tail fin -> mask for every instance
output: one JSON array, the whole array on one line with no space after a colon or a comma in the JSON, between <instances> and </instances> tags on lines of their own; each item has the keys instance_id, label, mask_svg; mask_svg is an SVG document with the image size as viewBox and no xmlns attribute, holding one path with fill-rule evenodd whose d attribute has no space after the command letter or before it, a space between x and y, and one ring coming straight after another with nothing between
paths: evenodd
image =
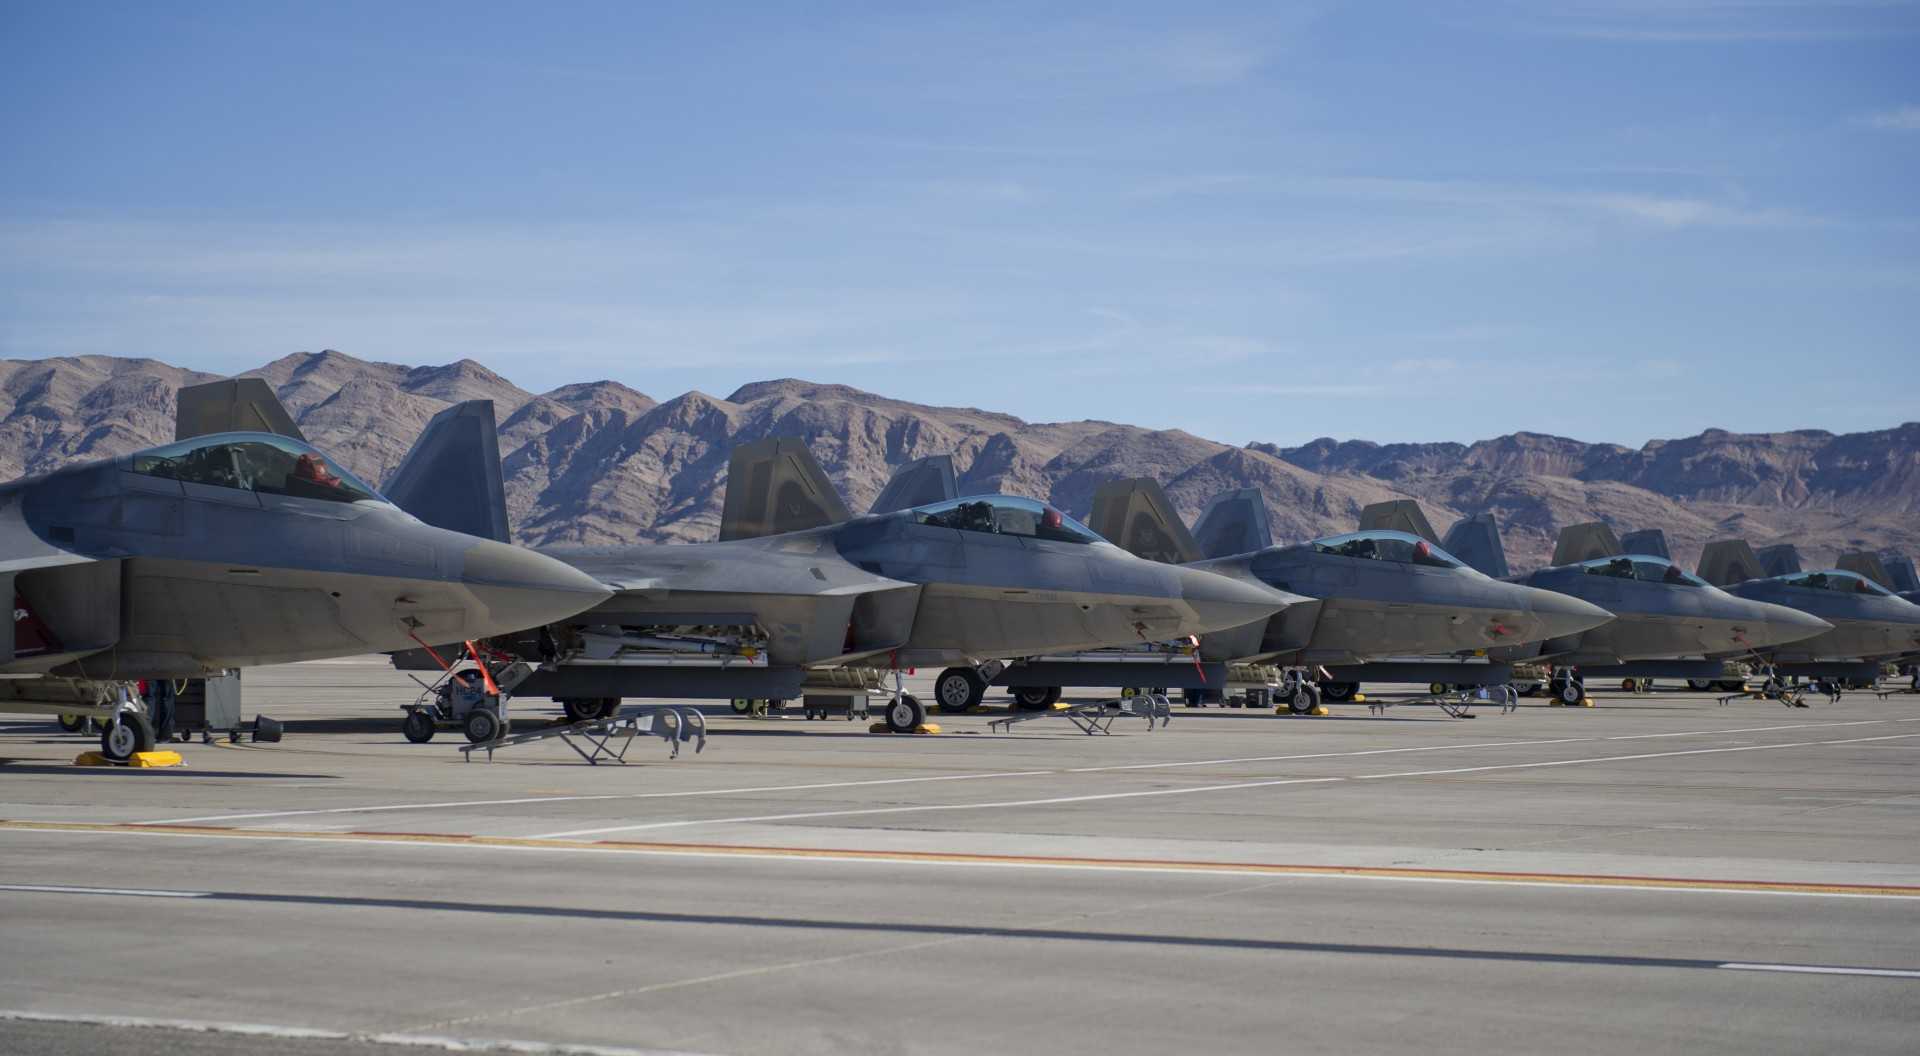
<instances>
[{"instance_id":1,"label":"tail fin","mask_svg":"<svg viewBox=\"0 0 1920 1056\"><path fill-rule=\"evenodd\" d=\"M1118 546L1139 557L1164 563L1181 564L1201 559L1200 551L1187 527L1175 511L1160 485L1149 477L1108 481L1096 490L1089 527Z\"/></svg>"},{"instance_id":2,"label":"tail fin","mask_svg":"<svg viewBox=\"0 0 1920 1056\"><path fill-rule=\"evenodd\" d=\"M1742 539L1711 541L1704 547L1697 570L1700 577L1715 586L1728 586L1754 579L1765 578L1766 574L1749 543Z\"/></svg>"},{"instance_id":3,"label":"tail fin","mask_svg":"<svg viewBox=\"0 0 1920 1056\"><path fill-rule=\"evenodd\" d=\"M720 541L756 538L838 523L851 518L844 502L802 439L773 438L736 447L730 457L720 533Z\"/></svg>"},{"instance_id":4,"label":"tail fin","mask_svg":"<svg viewBox=\"0 0 1920 1056\"><path fill-rule=\"evenodd\" d=\"M1596 558L1621 556L1624 552L1619 541L1610 527L1601 522L1588 522L1565 527L1561 530L1551 562L1552 566L1572 564Z\"/></svg>"},{"instance_id":5,"label":"tail fin","mask_svg":"<svg viewBox=\"0 0 1920 1056\"><path fill-rule=\"evenodd\" d=\"M1775 576L1795 574L1804 571L1801 556L1794 544L1776 544L1761 549L1757 552L1756 557L1765 576Z\"/></svg>"},{"instance_id":6,"label":"tail fin","mask_svg":"<svg viewBox=\"0 0 1920 1056\"><path fill-rule=\"evenodd\" d=\"M455 404L432 417L383 490L392 503L430 525L503 542L510 541L494 407L491 400L474 400Z\"/></svg>"},{"instance_id":7,"label":"tail fin","mask_svg":"<svg viewBox=\"0 0 1920 1056\"><path fill-rule=\"evenodd\" d=\"M1672 557L1663 529L1651 528L1629 533L1620 539L1623 553L1661 557L1671 561Z\"/></svg>"},{"instance_id":8,"label":"tail fin","mask_svg":"<svg viewBox=\"0 0 1920 1056\"><path fill-rule=\"evenodd\" d=\"M266 432L304 440L303 436L266 380L251 377L221 380L178 389L175 440L181 440L220 432L241 431Z\"/></svg>"},{"instance_id":9,"label":"tail fin","mask_svg":"<svg viewBox=\"0 0 1920 1056\"><path fill-rule=\"evenodd\" d=\"M905 463L898 467L868 512L872 514L881 514L947 500L958 497L957 480L951 455L935 455Z\"/></svg>"},{"instance_id":10,"label":"tail fin","mask_svg":"<svg viewBox=\"0 0 1920 1056\"><path fill-rule=\"evenodd\" d=\"M1393 530L1411 533L1435 545L1440 545L1440 541L1418 502L1408 499L1378 502L1368 505L1361 512L1359 530Z\"/></svg>"},{"instance_id":11,"label":"tail fin","mask_svg":"<svg viewBox=\"0 0 1920 1056\"><path fill-rule=\"evenodd\" d=\"M1841 570L1853 572L1863 576L1880 586L1889 590L1893 589L1889 571L1883 564L1879 555L1871 552L1856 551L1841 554L1836 567Z\"/></svg>"},{"instance_id":12,"label":"tail fin","mask_svg":"<svg viewBox=\"0 0 1920 1056\"><path fill-rule=\"evenodd\" d=\"M1920 575L1916 574L1915 564L1907 555L1890 550L1881 552L1880 557L1892 583L1890 588L1899 593L1920 591Z\"/></svg>"},{"instance_id":13,"label":"tail fin","mask_svg":"<svg viewBox=\"0 0 1920 1056\"><path fill-rule=\"evenodd\" d=\"M1216 558L1261 551L1274 545L1268 514L1262 493L1256 489L1238 489L1214 497L1203 511L1192 532L1201 554L1206 558Z\"/></svg>"},{"instance_id":14,"label":"tail fin","mask_svg":"<svg viewBox=\"0 0 1920 1056\"><path fill-rule=\"evenodd\" d=\"M1500 579L1511 575L1496 521L1492 513L1481 513L1455 522L1450 528L1442 544L1443 549L1476 570L1492 578Z\"/></svg>"}]
</instances>

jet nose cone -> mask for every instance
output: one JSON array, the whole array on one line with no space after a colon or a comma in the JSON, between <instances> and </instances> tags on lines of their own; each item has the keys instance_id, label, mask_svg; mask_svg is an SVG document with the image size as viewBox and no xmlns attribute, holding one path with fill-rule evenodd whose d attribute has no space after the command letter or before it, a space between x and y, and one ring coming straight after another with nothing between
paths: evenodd
<instances>
[{"instance_id":1,"label":"jet nose cone","mask_svg":"<svg viewBox=\"0 0 1920 1056\"><path fill-rule=\"evenodd\" d=\"M587 610L613 594L611 590L595 579L565 563L524 548L482 540L463 553L460 580L484 610L475 614L475 637L487 637L541 626Z\"/></svg>"},{"instance_id":2,"label":"jet nose cone","mask_svg":"<svg viewBox=\"0 0 1920 1056\"><path fill-rule=\"evenodd\" d=\"M1182 597L1195 613L1200 625L1196 633L1220 631L1263 620L1303 598L1259 584L1200 569L1183 568L1179 570Z\"/></svg>"},{"instance_id":3,"label":"jet nose cone","mask_svg":"<svg viewBox=\"0 0 1920 1056\"><path fill-rule=\"evenodd\" d=\"M1833 625L1825 620L1806 612L1777 604L1753 602L1754 608L1758 610L1757 626L1749 628L1750 644L1757 648L1784 644L1811 638L1834 629Z\"/></svg>"},{"instance_id":4,"label":"jet nose cone","mask_svg":"<svg viewBox=\"0 0 1920 1056\"><path fill-rule=\"evenodd\" d=\"M1576 635L1612 621L1615 617L1613 613L1594 604L1572 596L1538 588L1530 588L1530 610L1541 623L1545 639L1552 639Z\"/></svg>"}]
</instances>

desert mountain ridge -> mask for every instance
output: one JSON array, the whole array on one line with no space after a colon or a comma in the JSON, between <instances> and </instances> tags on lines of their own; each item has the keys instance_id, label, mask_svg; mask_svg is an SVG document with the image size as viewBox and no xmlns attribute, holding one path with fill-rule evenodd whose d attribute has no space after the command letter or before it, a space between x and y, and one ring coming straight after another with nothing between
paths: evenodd
<instances>
[{"instance_id":1,"label":"desert mountain ridge","mask_svg":"<svg viewBox=\"0 0 1920 1056\"><path fill-rule=\"evenodd\" d=\"M1384 499L1417 498L1441 532L1456 518L1486 511L1496 515L1516 569L1544 563L1559 526L1599 518L1622 530L1662 526L1681 561L1690 566L1706 539L1739 535L1757 545L1793 541L1812 562L1828 562L1842 549L1889 547L1920 554L1920 423L1844 435L1817 430L1745 435L1716 429L1633 448L1522 432L1473 443L1381 444L1321 439L1291 448L1259 442L1236 448L1189 434L1101 421L1034 423L984 409L926 406L850 388L789 378L750 383L721 398L695 391L662 402L614 381L584 382L531 394L470 358L432 367L379 363L328 350L289 355L242 373L267 379L310 439L368 481L385 481L431 415L460 399L491 398L498 416L509 509L517 541L538 545L710 540L717 535L727 460L733 446L773 436L803 437L855 511L866 509L896 465L925 455L953 453L964 493L998 491L1041 498L1083 517L1099 484L1118 477L1155 476L1189 520L1221 489L1255 487L1267 497L1276 540L1289 542L1353 529L1361 506ZM175 390L216 376L145 358L86 356L0 362L0 480L44 472L74 461L111 457L171 440Z\"/></svg>"}]
</instances>

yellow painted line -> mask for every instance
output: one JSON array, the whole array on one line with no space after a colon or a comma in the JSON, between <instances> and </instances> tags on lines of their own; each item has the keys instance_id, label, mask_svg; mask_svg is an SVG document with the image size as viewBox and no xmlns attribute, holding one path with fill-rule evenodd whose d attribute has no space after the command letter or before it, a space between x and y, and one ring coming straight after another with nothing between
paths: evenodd
<instances>
[{"instance_id":1,"label":"yellow painted line","mask_svg":"<svg viewBox=\"0 0 1920 1056\"><path fill-rule=\"evenodd\" d=\"M1669 877L1623 874L1579 874L1539 872L1297 864L1173 859L1006 855L945 852L610 840L599 841L388 831L339 832L162 824L43 822L0 819L0 831L165 835L349 843L403 844L687 856L796 859L913 864L934 864L1210 874L1327 877L1468 883L1920 899L1920 886Z\"/></svg>"}]
</instances>

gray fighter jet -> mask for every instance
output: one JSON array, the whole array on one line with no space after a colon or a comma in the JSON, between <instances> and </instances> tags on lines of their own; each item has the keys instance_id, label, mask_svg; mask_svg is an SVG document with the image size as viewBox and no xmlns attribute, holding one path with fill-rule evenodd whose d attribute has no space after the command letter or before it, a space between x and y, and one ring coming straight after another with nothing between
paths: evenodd
<instances>
[{"instance_id":1,"label":"gray fighter jet","mask_svg":"<svg viewBox=\"0 0 1920 1056\"><path fill-rule=\"evenodd\" d=\"M610 593L603 585L565 564L520 548L422 524L303 441L262 380L244 379L182 389L179 441L123 457L71 467L0 486L0 571L13 600L13 632L0 658L0 709L104 719L103 751L116 760L153 747L153 732L126 686L135 679L199 677L228 669L404 648L416 637L439 642L485 637L555 620L592 606ZM228 431L236 423L265 431Z\"/></svg>"},{"instance_id":2,"label":"gray fighter jet","mask_svg":"<svg viewBox=\"0 0 1920 1056\"><path fill-rule=\"evenodd\" d=\"M1367 530L1286 546L1273 546L1264 502L1257 490L1238 491L1213 499L1190 535L1155 481L1141 478L1110 482L1096 492L1094 522L1131 551L1247 582L1256 582L1313 599L1252 627L1201 639L1202 652L1296 668L1328 668L1336 678L1324 687L1332 699L1351 699L1360 678L1385 675L1384 669L1362 666L1383 658L1417 656L1459 657L1578 633L1611 620L1609 612L1574 598L1498 581L1469 568L1416 531L1431 533L1416 505L1398 502L1370 510ZM1281 696L1293 710L1310 710L1313 693L1287 691L1299 682L1290 679Z\"/></svg>"},{"instance_id":3,"label":"gray fighter jet","mask_svg":"<svg viewBox=\"0 0 1920 1056\"><path fill-rule=\"evenodd\" d=\"M1797 550L1790 545L1766 548L1764 560L1742 539L1710 541L1701 553L1700 576L1742 598L1790 607L1828 623L1825 633L1760 650L1780 675L1875 681L1881 662L1897 660L1920 651L1920 606L1902 598L1861 573L1838 568L1803 571Z\"/></svg>"},{"instance_id":4,"label":"gray fighter jet","mask_svg":"<svg viewBox=\"0 0 1920 1056\"><path fill-rule=\"evenodd\" d=\"M1537 655L1556 667L1549 689L1566 703L1576 703L1584 697L1584 679L1590 676L1696 678L1718 678L1725 659L1751 655L1831 630L1823 621L1793 609L1727 593L1682 570L1668 558L1664 536L1656 531L1632 533L1640 552L1628 553L1606 524L1595 522L1563 528L1549 567L1511 578L1514 582L1579 598L1610 610L1617 618L1611 623L1543 644ZM1498 536L1488 520L1456 523L1447 540L1461 539L1461 550L1484 562L1482 570L1506 567Z\"/></svg>"},{"instance_id":5,"label":"gray fighter jet","mask_svg":"<svg viewBox=\"0 0 1920 1056\"><path fill-rule=\"evenodd\" d=\"M586 613L518 637L508 648L551 661L518 692L561 700L573 717L597 717L621 698L663 696L788 699L850 667L891 671L937 663L979 667L997 659L1199 634L1265 619L1296 599L1264 586L1137 559L1041 501L1001 495L968 496L853 519L802 441L778 438L736 448L730 461L719 542L543 550L614 589L614 595ZM952 476L937 463L915 467L889 501L906 501ZM925 707L897 687L887 724L904 732L924 721ZM491 524L494 513L470 509L446 511L450 526ZM491 458L468 442L457 443L469 457ZM422 447L456 445L451 433Z\"/></svg>"}]
</instances>

